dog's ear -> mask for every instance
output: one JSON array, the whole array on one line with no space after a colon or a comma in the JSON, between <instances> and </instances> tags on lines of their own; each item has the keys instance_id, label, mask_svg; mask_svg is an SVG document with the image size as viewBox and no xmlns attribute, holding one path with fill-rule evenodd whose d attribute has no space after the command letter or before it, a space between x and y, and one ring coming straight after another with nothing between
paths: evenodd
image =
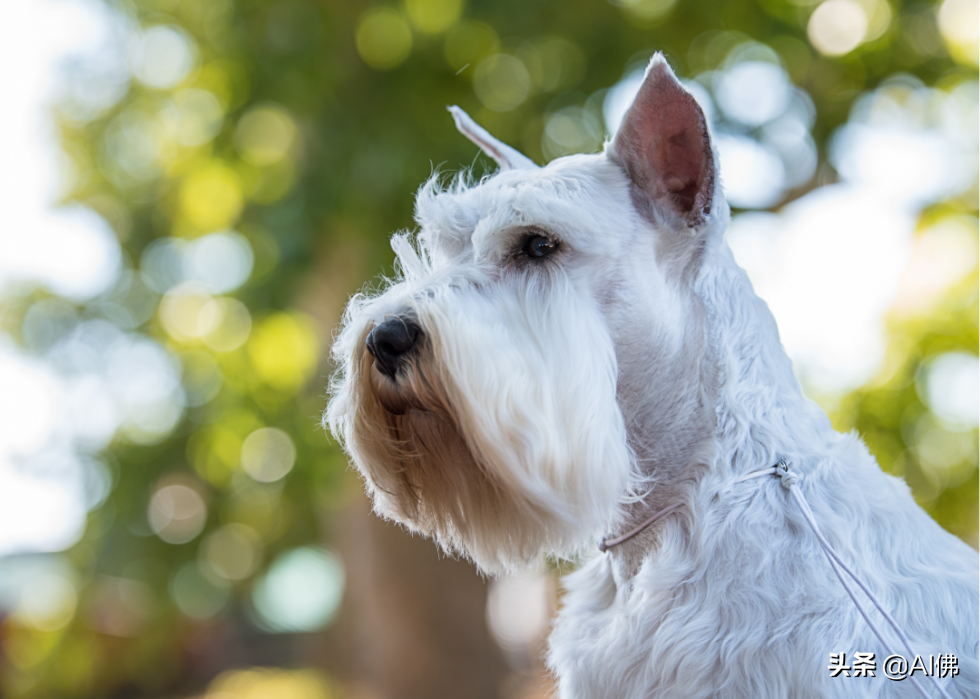
<instances>
[{"instance_id":1,"label":"dog's ear","mask_svg":"<svg viewBox=\"0 0 980 699\"><path fill-rule=\"evenodd\" d=\"M534 169L539 168L534 162L516 150L498 140L492 136L484 129L475 123L472 118L456 105L447 107L452 114L458 130L481 149L485 153L495 160L503 170L522 169Z\"/></svg>"},{"instance_id":2,"label":"dog's ear","mask_svg":"<svg viewBox=\"0 0 980 699\"><path fill-rule=\"evenodd\" d=\"M710 213L715 184L715 167L707 125L703 112L692 95L680 84L661 53L653 55L640 90L626 114L613 142L607 149L607 156L622 166L635 185L661 210L680 218L691 229L701 224Z\"/></svg>"}]
</instances>

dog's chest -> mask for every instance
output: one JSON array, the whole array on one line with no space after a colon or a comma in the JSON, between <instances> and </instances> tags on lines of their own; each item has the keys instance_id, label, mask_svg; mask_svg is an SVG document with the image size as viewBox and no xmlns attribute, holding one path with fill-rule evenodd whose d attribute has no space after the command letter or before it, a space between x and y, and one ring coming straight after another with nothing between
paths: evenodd
<instances>
[{"instance_id":1,"label":"dog's chest","mask_svg":"<svg viewBox=\"0 0 980 699\"><path fill-rule=\"evenodd\" d=\"M684 572L667 560L657 574L665 581L659 584L648 579L628 586L617 583L607 556L595 559L566 580L567 593L550 639L549 663L558 678L560 699L679 697L686 699L722 696L786 696L790 685L793 697L825 697L820 666L800 666L798 641L807 634L803 620L776 645L772 635L785 611L780 604L748 614L734 611L727 596L744 597L749 590L719 589L703 581L697 586L683 585ZM673 585L666 581L674 575L677 579ZM763 674L776 671L766 679Z\"/></svg>"}]
</instances>

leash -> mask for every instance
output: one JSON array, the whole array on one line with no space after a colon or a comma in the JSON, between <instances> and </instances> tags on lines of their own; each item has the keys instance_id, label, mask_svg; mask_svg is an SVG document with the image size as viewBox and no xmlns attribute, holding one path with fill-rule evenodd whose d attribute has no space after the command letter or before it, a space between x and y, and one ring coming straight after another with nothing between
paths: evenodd
<instances>
[{"instance_id":1,"label":"leash","mask_svg":"<svg viewBox=\"0 0 980 699\"><path fill-rule=\"evenodd\" d=\"M786 462L781 458L774 467L752 472L735 480L733 485L755 478L765 476L773 476L779 478L782 486L788 490L796 502L817 539L835 574L861 615L885 649L891 649L891 645L885 640L881 631L858 601L855 593L844 577L844 572L857 584L888 623L905 647L907 653L911 656L915 656L911 642L906 634L857 574L846 565L823 535L809 506L798 484L801 476L790 470ZM682 503L676 503L658 512L624 535L608 541L603 537L598 544L600 552L605 552L610 548L622 543L635 536L657 521L679 509ZM934 676L929 676L942 698L952 699ZM915 677L908 677L923 697L931 699Z\"/></svg>"},{"instance_id":2,"label":"leash","mask_svg":"<svg viewBox=\"0 0 980 699\"><path fill-rule=\"evenodd\" d=\"M660 511L649 518L632 530L626 534L617 538L607 541L604 536L598 543L599 550L604 553L610 548L622 543L638 534L651 525L662 518L670 514L681 507L682 503L676 503Z\"/></svg>"}]
</instances>

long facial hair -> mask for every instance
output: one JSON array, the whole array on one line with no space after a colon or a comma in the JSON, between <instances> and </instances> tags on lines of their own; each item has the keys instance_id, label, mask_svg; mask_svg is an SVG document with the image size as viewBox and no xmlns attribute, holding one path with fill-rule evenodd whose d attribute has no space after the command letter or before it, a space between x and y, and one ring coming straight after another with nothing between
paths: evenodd
<instances>
[{"instance_id":1,"label":"long facial hair","mask_svg":"<svg viewBox=\"0 0 980 699\"><path fill-rule=\"evenodd\" d=\"M378 372L370 353L362 352L349 379L352 383L348 447L367 478L377 512L433 537L447 550L472 556L488 571L510 566L509 561L527 561L536 555L541 543L528 533L547 530L550 509L508 477L508 471L494 468L477 455L478 445L469 443L464 436L468 432L461 423L467 412L461 400L455 395L444 365L434 359L433 339L428 333L394 380ZM501 539L506 541L506 553L500 547Z\"/></svg>"},{"instance_id":2,"label":"long facial hair","mask_svg":"<svg viewBox=\"0 0 980 699\"><path fill-rule=\"evenodd\" d=\"M449 552L466 555L488 573L514 571L534 563L543 552L572 556L617 521L623 499L631 497L631 455L616 394L617 368L614 348L598 308L575 290L563 273L493 276L475 268L456 269L452 279L433 272L426 255L400 240L396 249L406 275L375 297L360 296L351 301L333 353L339 365L325 419L363 476L377 512L429 536ZM392 306L420 325L422 340L404 358L394 380L379 371L366 347L366 336Z\"/></svg>"}]
</instances>

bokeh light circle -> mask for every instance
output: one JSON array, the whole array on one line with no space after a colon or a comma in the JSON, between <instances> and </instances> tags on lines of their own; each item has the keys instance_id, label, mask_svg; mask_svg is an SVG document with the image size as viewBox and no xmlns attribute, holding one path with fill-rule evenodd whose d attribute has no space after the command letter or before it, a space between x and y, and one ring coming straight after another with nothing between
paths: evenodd
<instances>
[{"instance_id":1,"label":"bokeh light circle","mask_svg":"<svg viewBox=\"0 0 980 699\"><path fill-rule=\"evenodd\" d=\"M947 43L951 53L958 61L975 66L980 62L980 7L975 0L945 0L939 8L938 17L938 25L943 38Z\"/></svg>"},{"instance_id":2,"label":"bokeh light circle","mask_svg":"<svg viewBox=\"0 0 980 699\"><path fill-rule=\"evenodd\" d=\"M392 9L369 10L359 22L355 35L357 50L364 61L373 68L380 70L387 70L398 66L408 58L412 48L412 34L407 22L401 14Z\"/></svg>"},{"instance_id":3,"label":"bokeh light circle","mask_svg":"<svg viewBox=\"0 0 980 699\"><path fill-rule=\"evenodd\" d=\"M187 246L184 260L187 274L189 278L203 283L216 293L227 293L240 287L248 278L252 270L254 259L252 248L245 237L235 232L221 232L204 236L194 241Z\"/></svg>"},{"instance_id":4,"label":"bokeh light circle","mask_svg":"<svg viewBox=\"0 0 980 699\"><path fill-rule=\"evenodd\" d=\"M495 639L506 651L521 651L542 637L547 626L550 612L549 605L548 581L545 575L524 575L515 577L502 577L492 582L487 597L486 617L488 625Z\"/></svg>"},{"instance_id":5,"label":"bokeh light circle","mask_svg":"<svg viewBox=\"0 0 980 699\"><path fill-rule=\"evenodd\" d=\"M807 34L814 47L823 54L830 56L839 56L849 53L862 43L868 29L868 17L861 5L853 0L826 0L812 14L807 26Z\"/></svg>"},{"instance_id":6,"label":"bokeh light circle","mask_svg":"<svg viewBox=\"0 0 980 699\"><path fill-rule=\"evenodd\" d=\"M294 121L287 111L279 105L266 103L252 108L240 119L236 128L236 146L245 160L255 165L264 166L271 165L280 161L286 156L296 139L297 129Z\"/></svg>"},{"instance_id":7,"label":"bokeh light circle","mask_svg":"<svg viewBox=\"0 0 980 699\"><path fill-rule=\"evenodd\" d=\"M468 70L472 74L473 66L483 59L498 52L500 45L500 40L495 30L488 24L475 20L466 19L456 24L447 34L444 46L444 53L447 61L454 71L462 72Z\"/></svg>"},{"instance_id":8,"label":"bokeh light circle","mask_svg":"<svg viewBox=\"0 0 980 699\"><path fill-rule=\"evenodd\" d=\"M213 314L205 315L204 310L213 298L202 285L192 282L172 288L162 299L159 308L159 317L166 332L176 341L187 342L198 338L217 327L217 316Z\"/></svg>"},{"instance_id":9,"label":"bokeh light circle","mask_svg":"<svg viewBox=\"0 0 980 699\"><path fill-rule=\"evenodd\" d=\"M199 322L207 329L203 337L204 343L213 350L220 352L229 352L241 346L249 337L252 324L251 316L246 306L238 300L229 298L217 298L211 300L202 307Z\"/></svg>"},{"instance_id":10,"label":"bokeh light circle","mask_svg":"<svg viewBox=\"0 0 980 699\"><path fill-rule=\"evenodd\" d=\"M14 615L40 631L52 632L65 627L74 616L78 601L77 593L72 583L66 577L48 572L39 576L22 590L20 602Z\"/></svg>"},{"instance_id":11,"label":"bokeh light circle","mask_svg":"<svg viewBox=\"0 0 980 699\"><path fill-rule=\"evenodd\" d=\"M274 562L266 574L253 589L253 601L259 622L272 632L302 632L313 631L323 627L333 619L342 599L344 587L344 568L338 556L325 548L302 547L280 555Z\"/></svg>"},{"instance_id":12,"label":"bokeh light circle","mask_svg":"<svg viewBox=\"0 0 980 699\"><path fill-rule=\"evenodd\" d=\"M777 203L784 193L785 178L785 168L779 154L772 148L746 136L730 134L717 134L716 145L721 163L721 171L727 173L723 183L726 198L732 206L743 208L767 208Z\"/></svg>"},{"instance_id":13,"label":"bokeh light circle","mask_svg":"<svg viewBox=\"0 0 980 699\"><path fill-rule=\"evenodd\" d=\"M193 41L181 28L159 25L146 30L143 34L137 50L134 71L137 78L146 85L160 89L168 89L180 84L193 68L196 60L196 51Z\"/></svg>"},{"instance_id":14,"label":"bokeh light circle","mask_svg":"<svg viewBox=\"0 0 980 699\"><path fill-rule=\"evenodd\" d=\"M199 551L200 561L205 572L217 576L220 580L235 581L245 579L255 570L259 563L259 538L253 529L241 524L229 524L207 535L202 543Z\"/></svg>"},{"instance_id":15,"label":"bokeh light circle","mask_svg":"<svg viewBox=\"0 0 980 699\"><path fill-rule=\"evenodd\" d=\"M980 362L977 355L964 352L946 352L931 359L917 378L916 388L920 396L935 415L955 431L976 428L980 417L980 395L977 388L980 383Z\"/></svg>"},{"instance_id":16,"label":"bokeh light circle","mask_svg":"<svg viewBox=\"0 0 980 699\"><path fill-rule=\"evenodd\" d=\"M292 440L288 434L278 428L261 428L251 433L243 442L241 454L242 467L248 475L257 481L266 483L276 481L282 478L292 470L296 459L296 449Z\"/></svg>"},{"instance_id":17,"label":"bokeh light circle","mask_svg":"<svg viewBox=\"0 0 980 699\"><path fill-rule=\"evenodd\" d=\"M181 145L191 147L201 146L210 141L217 135L223 122L224 110L218 99L211 93L205 90L193 88L179 91L173 98L171 105L162 112L163 123L171 139Z\"/></svg>"},{"instance_id":18,"label":"bokeh light circle","mask_svg":"<svg viewBox=\"0 0 980 699\"><path fill-rule=\"evenodd\" d=\"M477 96L484 105L493 111L504 112L512 110L524 102L528 95L531 87L531 80L529 72L521 60L509 54L500 53L489 57L480 62L475 71L473 80L474 90Z\"/></svg>"},{"instance_id":19,"label":"bokeh light circle","mask_svg":"<svg viewBox=\"0 0 980 699\"><path fill-rule=\"evenodd\" d=\"M173 544L182 544L190 541L197 537L203 529L207 516L207 508L203 498L194 488L182 483L163 484L156 489L151 497L147 513L147 517L151 528L163 541Z\"/></svg>"},{"instance_id":20,"label":"bokeh light circle","mask_svg":"<svg viewBox=\"0 0 980 699\"><path fill-rule=\"evenodd\" d=\"M199 231L204 232L225 229L231 226L240 214L244 201L241 179L235 170L223 164L217 162L194 170L182 182L178 193L181 210L187 221Z\"/></svg>"},{"instance_id":21,"label":"bokeh light circle","mask_svg":"<svg viewBox=\"0 0 980 699\"><path fill-rule=\"evenodd\" d=\"M445 31L454 25L462 14L463 4L462 0L405 0L405 9L412 26L419 32L427 34L437 34Z\"/></svg>"},{"instance_id":22,"label":"bokeh light circle","mask_svg":"<svg viewBox=\"0 0 980 699\"><path fill-rule=\"evenodd\" d=\"M663 18L673 9L678 0L613 0L613 4L620 6L626 13L628 17L637 20L641 20L641 25Z\"/></svg>"},{"instance_id":23,"label":"bokeh light circle","mask_svg":"<svg viewBox=\"0 0 980 699\"><path fill-rule=\"evenodd\" d=\"M716 81L715 94L718 105L726 116L748 126L759 126L777 117L785 111L791 96L790 82L785 72L779 65L762 61L745 61L736 64L727 70L719 73Z\"/></svg>"}]
</instances>

